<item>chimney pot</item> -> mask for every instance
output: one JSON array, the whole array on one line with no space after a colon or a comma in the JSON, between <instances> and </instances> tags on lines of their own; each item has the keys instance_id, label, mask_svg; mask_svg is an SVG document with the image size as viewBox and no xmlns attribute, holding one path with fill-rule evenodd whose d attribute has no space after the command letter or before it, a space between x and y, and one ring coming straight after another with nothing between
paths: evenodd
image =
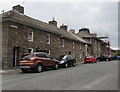
<instances>
[{"instance_id":1,"label":"chimney pot","mask_svg":"<svg viewBox=\"0 0 120 92\"><path fill-rule=\"evenodd\" d=\"M62 29L66 30L67 32L68 28L67 25L62 24L60 27Z\"/></svg>"},{"instance_id":2,"label":"chimney pot","mask_svg":"<svg viewBox=\"0 0 120 92\"><path fill-rule=\"evenodd\" d=\"M57 21L55 21L54 17L52 21L49 21L49 24L52 25L56 26L57 28Z\"/></svg>"},{"instance_id":3,"label":"chimney pot","mask_svg":"<svg viewBox=\"0 0 120 92\"><path fill-rule=\"evenodd\" d=\"M75 30L73 29L69 30L71 33L75 34Z\"/></svg>"}]
</instances>

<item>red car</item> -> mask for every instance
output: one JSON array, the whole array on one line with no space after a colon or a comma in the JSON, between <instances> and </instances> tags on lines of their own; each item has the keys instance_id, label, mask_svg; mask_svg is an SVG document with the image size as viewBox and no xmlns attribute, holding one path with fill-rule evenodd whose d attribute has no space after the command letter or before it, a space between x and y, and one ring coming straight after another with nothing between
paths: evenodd
<instances>
[{"instance_id":1,"label":"red car","mask_svg":"<svg viewBox=\"0 0 120 92\"><path fill-rule=\"evenodd\" d=\"M84 60L84 63L94 63L95 62L96 64L96 58L95 58L92 56L86 56Z\"/></svg>"}]
</instances>

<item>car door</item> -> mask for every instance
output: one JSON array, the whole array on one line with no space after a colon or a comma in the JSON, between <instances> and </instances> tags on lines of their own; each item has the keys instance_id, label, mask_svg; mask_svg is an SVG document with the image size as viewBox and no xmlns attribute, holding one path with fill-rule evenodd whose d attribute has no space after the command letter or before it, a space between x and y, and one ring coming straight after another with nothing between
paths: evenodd
<instances>
[{"instance_id":1,"label":"car door","mask_svg":"<svg viewBox=\"0 0 120 92\"><path fill-rule=\"evenodd\" d=\"M48 66L53 66L55 62L55 60L51 58L52 57L47 54L46 55L46 61Z\"/></svg>"},{"instance_id":2,"label":"car door","mask_svg":"<svg viewBox=\"0 0 120 92\"><path fill-rule=\"evenodd\" d=\"M69 65L72 63L72 60L70 55L67 56L67 61Z\"/></svg>"}]
</instances>

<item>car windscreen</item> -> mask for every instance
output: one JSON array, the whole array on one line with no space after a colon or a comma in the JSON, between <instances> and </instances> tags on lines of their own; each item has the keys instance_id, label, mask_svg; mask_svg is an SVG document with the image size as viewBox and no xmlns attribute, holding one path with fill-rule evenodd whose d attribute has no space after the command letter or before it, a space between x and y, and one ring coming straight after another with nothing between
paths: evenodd
<instances>
[{"instance_id":1,"label":"car windscreen","mask_svg":"<svg viewBox=\"0 0 120 92\"><path fill-rule=\"evenodd\" d=\"M85 59L90 59L90 57L85 57Z\"/></svg>"},{"instance_id":2,"label":"car windscreen","mask_svg":"<svg viewBox=\"0 0 120 92\"><path fill-rule=\"evenodd\" d=\"M30 54L25 54L20 57L22 58L26 56Z\"/></svg>"},{"instance_id":3,"label":"car windscreen","mask_svg":"<svg viewBox=\"0 0 120 92\"><path fill-rule=\"evenodd\" d=\"M33 54L28 54L30 55L27 55L21 58L23 59L27 59L34 56Z\"/></svg>"},{"instance_id":4,"label":"car windscreen","mask_svg":"<svg viewBox=\"0 0 120 92\"><path fill-rule=\"evenodd\" d=\"M46 54L35 54L37 57L42 58L46 58Z\"/></svg>"},{"instance_id":5,"label":"car windscreen","mask_svg":"<svg viewBox=\"0 0 120 92\"><path fill-rule=\"evenodd\" d=\"M59 60L63 60L67 58L67 55L62 55L57 59Z\"/></svg>"}]
</instances>

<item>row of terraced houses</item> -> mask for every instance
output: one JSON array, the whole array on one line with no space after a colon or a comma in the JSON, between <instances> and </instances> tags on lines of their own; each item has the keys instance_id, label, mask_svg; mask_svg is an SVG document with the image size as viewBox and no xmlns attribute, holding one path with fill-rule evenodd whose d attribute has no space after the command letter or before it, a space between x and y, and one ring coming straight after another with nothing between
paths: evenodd
<instances>
[{"instance_id":1,"label":"row of terraced houses","mask_svg":"<svg viewBox=\"0 0 120 92\"><path fill-rule=\"evenodd\" d=\"M24 12L24 7L17 5L18 6L14 6L10 11L2 13L0 19L1 34L0 47L2 57L1 60L2 69L8 69L16 67L20 66L19 65L19 61L21 56L25 53L32 53L38 51L46 51L54 58L56 58L64 54L71 54L75 57L77 62L82 62L85 56L88 55L92 55L95 57L97 57L101 55L108 55L108 43L107 43L100 39L100 37L97 37L97 34L92 34L89 29L85 28L80 29L78 33L75 33L75 30L71 29L72 30L68 30L68 26L63 24L59 27L57 26L57 22L54 18L52 21L50 21L47 23L35 19L25 15Z\"/></svg>"}]
</instances>

